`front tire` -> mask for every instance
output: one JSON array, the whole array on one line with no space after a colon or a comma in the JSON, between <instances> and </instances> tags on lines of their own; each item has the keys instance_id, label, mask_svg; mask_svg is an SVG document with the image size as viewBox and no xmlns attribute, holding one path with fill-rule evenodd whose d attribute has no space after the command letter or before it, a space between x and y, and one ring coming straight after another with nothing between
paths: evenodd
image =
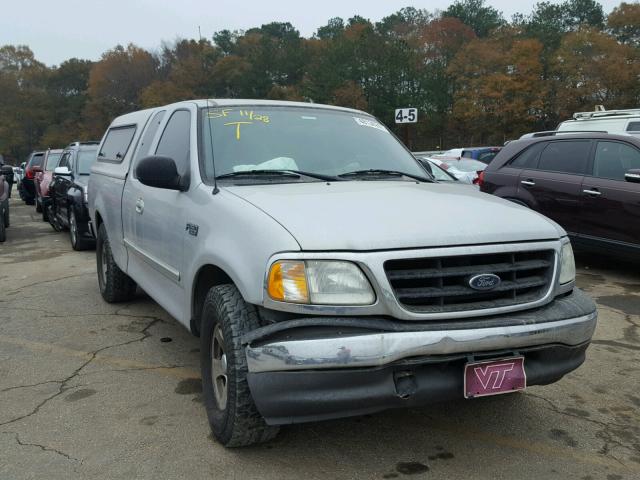
<instances>
[{"instance_id":1,"label":"front tire","mask_svg":"<svg viewBox=\"0 0 640 480\"><path fill-rule=\"evenodd\" d=\"M253 306L246 303L234 285L219 285L210 289L205 299L202 311L201 334L201 368L203 388L203 396L209 422L214 436L224 447L241 447L270 440L277 435L279 428L267 425L264 419L259 413L250 393L247 377L248 372L245 351L241 343L242 335L259 327L257 312Z\"/></svg>"},{"instance_id":2,"label":"front tire","mask_svg":"<svg viewBox=\"0 0 640 480\"><path fill-rule=\"evenodd\" d=\"M80 236L77 221L77 219L74 211L72 207L69 216L69 228L70 238L71 244L73 249L77 251L82 251L88 249L90 245L90 242Z\"/></svg>"},{"instance_id":3,"label":"front tire","mask_svg":"<svg viewBox=\"0 0 640 480\"><path fill-rule=\"evenodd\" d=\"M105 226L102 223L99 228L96 246L97 269L100 292L104 300L110 303L117 303L127 301L134 297L136 289L136 283L118 267L113 258Z\"/></svg>"}]
</instances>

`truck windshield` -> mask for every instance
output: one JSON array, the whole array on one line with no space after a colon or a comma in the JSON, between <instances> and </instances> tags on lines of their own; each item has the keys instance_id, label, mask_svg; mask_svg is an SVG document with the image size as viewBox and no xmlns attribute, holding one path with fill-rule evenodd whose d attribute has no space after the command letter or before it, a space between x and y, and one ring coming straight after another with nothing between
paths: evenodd
<instances>
[{"instance_id":1,"label":"truck windshield","mask_svg":"<svg viewBox=\"0 0 640 480\"><path fill-rule=\"evenodd\" d=\"M91 168L97 157L97 147L96 149L84 150L80 150L78 154L78 173L81 175L89 175Z\"/></svg>"},{"instance_id":2,"label":"truck windshield","mask_svg":"<svg viewBox=\"0 0 640 480\"><path fill-rule=\"evenodd\" d=\"M425 173L414 158L380 122L366 115L318 108L241 106L225 108L219 107L202 109L201 135L204 157L204 176L211 180L214 176L213 159L215 159L215 176L251 170L292 170L333 177L351 172L366 170L391 170L417 176L424 177ZM399 178L391 176L381 176L382 180L395 180ZM318 181L307 177L301 177L301 181ZM362 177L354 176L354 180Z\"/></svg>"}]
</instances>

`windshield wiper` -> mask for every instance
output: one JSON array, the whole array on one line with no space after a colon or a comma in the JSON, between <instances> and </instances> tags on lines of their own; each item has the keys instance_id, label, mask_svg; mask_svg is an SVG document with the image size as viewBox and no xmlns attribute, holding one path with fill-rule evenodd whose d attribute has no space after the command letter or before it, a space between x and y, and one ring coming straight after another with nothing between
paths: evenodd
<instances>
[{"instance_id":1,"label":"windshield wiper","mask_svg":"<svg viewBox=\"0 0 640 480\"><path fill-rule=\"evenodd\" d=\"M341 174L337 176L342 178L349 177L356 177L395 176L403 176L408 177L421 182L433 182L433 180L423 176L408 173L399 171L382 169L366 169L364 170L358 170Z\"/></svg>"},{"instance_id":2,"label":"windshield wiper","mask_svg":"<svg viewBox=\"0 0 640 480\"><path fill-rule=\"evenodd\" d=\"M340 180L339 178L332 176L296 170L290 170L286 169L282 170L268 169L260 169L256 170L245 170L218 175L215 179L221 179L239 177L264 176L272 175L275 176L282 176L292 178L299 178L300 176L304 176L325 181L335 181Z\"/></svg>"}]
</instances>

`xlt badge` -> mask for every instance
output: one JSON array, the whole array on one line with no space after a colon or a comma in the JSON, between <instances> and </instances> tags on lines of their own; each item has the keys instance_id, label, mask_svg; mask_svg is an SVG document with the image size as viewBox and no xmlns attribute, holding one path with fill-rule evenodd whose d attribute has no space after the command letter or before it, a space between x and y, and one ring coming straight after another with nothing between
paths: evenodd
<instances>
[{"instance_id":1,"label":"xlt badge","mask_svg":"<svg viewBox=\"0 0 640 480\"><path fill-rule=\"evenodd\" d=\"M186 226L186 230L189 234L193 236L197 236L198 234L199 226L195 224L189 223L187 223Z\"/></svg>"}]
</instances>

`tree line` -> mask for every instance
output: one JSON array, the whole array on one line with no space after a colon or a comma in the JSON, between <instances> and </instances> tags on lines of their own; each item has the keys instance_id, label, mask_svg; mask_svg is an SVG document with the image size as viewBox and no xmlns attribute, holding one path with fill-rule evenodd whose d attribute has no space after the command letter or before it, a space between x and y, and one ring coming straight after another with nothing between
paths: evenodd
<instances>
[{"instance_id":1,"label":"tree line","mask_svg":"<svg viewBox=\"0 0 640 480\"><path fill-rule=\"evenodd\" d=\"M516 14L509 20L482 0L457 0L444 11L435 12L407 7L374 23L358 15L347 20L334 17L307 39L290 23L274 22L244 31L219 30L211 39L182 39L152 52L131 44L110 49L96 62L73 58L51 68L38 61L27 45L0 46L0 155L21 162L32 149L60 147L75 139L100 139L112 118L127 112L193 98L265 98L335 104L369 111L395 130L394 108L417 107L420 117L412 136L415 149L431 149L455 146L498 144L532 130L549 130L576 111L589 110L602 103L607 109L640 107L640 3L622 3L607 15L595 0L567 0L562 4L538 3L529 14Z\"/></svg>"}]
</instances>

